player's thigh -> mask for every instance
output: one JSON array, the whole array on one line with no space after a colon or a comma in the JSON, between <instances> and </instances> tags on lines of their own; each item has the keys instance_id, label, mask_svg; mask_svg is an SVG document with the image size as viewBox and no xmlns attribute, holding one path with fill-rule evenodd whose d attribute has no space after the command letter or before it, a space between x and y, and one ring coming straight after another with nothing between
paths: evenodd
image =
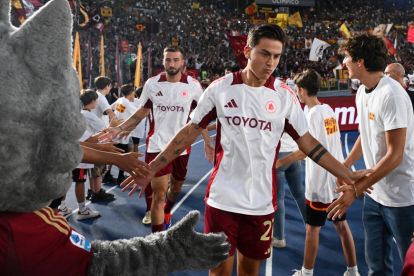
<instances>
[{"instance_id":1,"label":"player's thigh","mask_svg":"<svg viewBox=\"0 0 414 276\"><path fill-rule=\"evenodd\" d=\"M272 214L254 216L250 215L243 215L239 227L237 246L238 251L242 253L246 257L257 260L263 260L270 257L272 247L271 242L272 242L273 222L274 213L270 213Z\"/></svg>"},{"instance_id":2,"label":"player's thigh","mask_svg":"<svg viewBox=\"0 0 414 276\"><path fill-rule=\"evenodd\" d=\"M248 257L244 255L239 251L237 253L237 275L240 276L245 276L249 275L250 276L259 275L260 266L261 260L253 259Z\"/></svg>"}]
</instances>

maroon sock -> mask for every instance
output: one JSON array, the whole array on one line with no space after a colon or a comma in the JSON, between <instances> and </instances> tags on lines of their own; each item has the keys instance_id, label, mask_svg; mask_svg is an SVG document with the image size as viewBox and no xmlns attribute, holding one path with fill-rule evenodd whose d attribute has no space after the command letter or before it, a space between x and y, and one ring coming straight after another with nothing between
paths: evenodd
<instances>
[{"instance_id":1,"label":"maroon sock","mask_svg":"<svg viewBox=\"0 0 414 276\"><path fill-rule=\"evenodd\" d=\"M149 211L151 209L152 199L152 195L153 191L152 190L151 185L147 185L147 186L144 191L145 195L146 204L147 206L146 211Z\"/></svg>"},{"instance_id":2,"label":"maroon sock","mask_svg":"<svg viewBox=\"0 0 414 276\"><path fill-rule=\"evenodd\" d=\"M172 207L174 206L175 202L170 201L167 197L166 202L164 208L164 213L168 213L167 214L171 212Z\"/></svg>"},{"instance_id":3,"label":"maroon sock","mask_svg":"<svg viewBox=\"0 0 414 276\"><path fill-rule=\"evenodd\" d=\"M164 224L162 223L163 224L156 225L152 225L152 233L159 232L163 231L164 229Z\"/></svg>"}]
</instances>

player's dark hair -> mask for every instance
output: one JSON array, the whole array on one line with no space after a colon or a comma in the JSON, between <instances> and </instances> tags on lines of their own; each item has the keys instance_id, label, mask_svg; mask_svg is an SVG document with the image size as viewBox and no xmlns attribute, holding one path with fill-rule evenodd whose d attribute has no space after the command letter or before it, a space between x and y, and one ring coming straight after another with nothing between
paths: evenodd
<instances>
[{"instance_id":1,"label":"player's dark hair","mask_svg":"<svg viewBox=\"0 0 414 276\"><path fill-rule=\"evenodd\" d=\"M384 42L383 39L370 34L363 34L350 39L342 48L348 52L354 62L363 59L364 61L364 65L368 72L373 72L384 71L387 65L387 57L388 51Z\"/></svg>"},{"instance_id":2,"label":"player's dark hair","mask_svg":"<svg viewBox=\"0 0 414 276\"><path fill-rule=\"evenodd\" d=\"M312 69L308 69L298 74L294 77L294 81L297 86L306 89L308 96L316 96L319 90L321 82L321 78L319 74L319 73Z\"/></svg>"},{"instance_id":3,"label":"player's dark hair","mask_svg":"<svg viewBox=\"0 0 414 276\"><path fill-rule=\"evenodd\" d=\"M97 92L96 92L92 89L83 89L81 92L80 99L83 106L85 106L89 104L95 100L97 100L98 96Z\"/></svg>"},{"instance_id":4,"label":"player's dark hair","mask_svg":"<svg viewBox=\"0 0 414 276\"><path fill-rule=\"evenodd\" d=\"M277 25L267 24L261 24L263 25L256 26L251 29L250 30L248 34L247 41L247 45L251 47L253 47L260 43L259 42L261 38L266 38L280 41L283 45L283 48L287 42L287 38L282 28Z\"/></svg>"},{"instance_id":5,"label":"player's dark hair","mask_svg":"<svg viewBox=\"0 0 414 276\"><path fill-rule=\"evenodd\" d=\"M94 82L96 89L101 90L102 90L112 83L112 80L110 78L103 76L99 76L94 79Z\"/></svg>"}]
</instances>

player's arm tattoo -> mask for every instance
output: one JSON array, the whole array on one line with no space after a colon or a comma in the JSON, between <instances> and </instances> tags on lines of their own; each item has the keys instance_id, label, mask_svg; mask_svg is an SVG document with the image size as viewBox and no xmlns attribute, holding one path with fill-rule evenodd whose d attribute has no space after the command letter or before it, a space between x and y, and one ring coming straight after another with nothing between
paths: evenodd
<instances>
[{"instance_id":1,"label":"player's arm tattoo","mask_svg":"<svg viewBox=\"0 0 414 276\"><path fill-rule=\"evenodd\" d=\"M318 163L322 157L323 155L327 153L327 151L320 143L314 147L308 154L308 157L312 159L315 163Z\"/></svg>"}]
</instances>

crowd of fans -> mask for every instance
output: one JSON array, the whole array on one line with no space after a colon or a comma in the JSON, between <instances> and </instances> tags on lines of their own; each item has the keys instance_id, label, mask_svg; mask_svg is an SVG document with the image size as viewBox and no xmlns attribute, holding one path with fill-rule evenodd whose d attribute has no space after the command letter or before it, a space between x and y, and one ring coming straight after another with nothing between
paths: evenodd
<instances>
[{"instance_id":1,"label":"crowd of fans","mask_svg":"<svg viewBox=\"0 0 414 276\"><path fill-rule=\"evenodd\" d=\"M186 53L187 68L207 72L202 77L223 74L225 66L238 67L226 34L246 34L252 24L251 17L244 13L244 5L234 5L235 1L215 0L193 1L147 0L103 1L80 1L84 11L88 12L90 22L85 26L76 28L80 35L84 70L84 76L88 75L87 65L88 49L90 43L92 60L91 73L93 77L99 74L99 64L100 34L104 35L105 45L106 74L116 80L115 59L116 42L127 41L130 47L123 52L119 43L118 46L120 50L121 82L131 81L130 65L135 55L138 42L142 42L143 48L144 77L147 77L148 65L154 74L162 65L162 51L165 46L177 43ZM405 7L395 7L391 0L378 1L374 0L358 1L345 0L341 1L330 0L316 1L316 6L312 8L304 8L299 10L302 16L303 28L288 25L285 29L290 41L281 59L278 73L283 76L288 76L305 68L315 68L324 78L334 78L334 69L343 61L338 46L343 39L338 27L345 21L352 34L364 32L382 24L393 23L394 25L388 36L393 43L397 37L398 57L391 57L403 64L407 72L411 74L414 68L414 45L407 42L407 25L414 14L414 4L412 0L405 0ZM322 59L318 62L308 61L309 51L305 46L305 39L312 39L315 37L328 42L332 45L326 50ZM93 21L94 16L99 15L101 7L109 7L112 11L112 16ZM85 20L78 8L76 19L79 23ZM263 14L256 13L255 17L263 17ZM298 9L290 9L291 13Z\"/></svg>"}]
</instances>

